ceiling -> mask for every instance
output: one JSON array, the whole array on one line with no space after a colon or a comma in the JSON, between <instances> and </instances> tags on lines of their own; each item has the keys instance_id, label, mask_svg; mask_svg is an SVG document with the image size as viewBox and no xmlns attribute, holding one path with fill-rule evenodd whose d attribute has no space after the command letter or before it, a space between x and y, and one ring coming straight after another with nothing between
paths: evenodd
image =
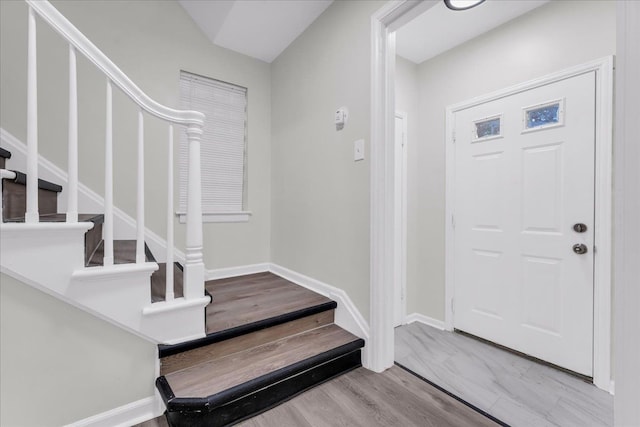
<instances>
[{"instance_id":1,"label":"ceiling","mask_svg":"<svg viewBox=\"0 0 640 427\"><path fill-rule=\"evenodd\" d=\"M294 40L334 1L332 0L180 0L178 1L200 28L214 44L270 63Z\"/></svg>"},{"instance_id":2,"label":"ceiling","mask_svg":"<svg viewBox=\"0 0 640 427\"><path fill-rule=\"evenodd\" d=\"M398 30L396 34L396 47L398 55L418 64L469 40L546 3L549 0L488 0L473 9L461 11L452 11L445 6L444 2L440 2Z\"/></svg>"},{"instance_id":3,"label":"ceiling","mask_svg":"<svg viewBox=\"0 0 640 427\"><path fill-rule=\"evenodd\" d=\"M197 25L214 44L270 63L283 51L325 10L330 6L333 0L178 0ZM415 63L420 63L492 29L545 3L550 0L486 0L483 4L473 9L462 11L451 11L441 1L397 31L397 54ZM358 0L338 0L342 1L360 1Z\"/></svg>"}]
</instances>

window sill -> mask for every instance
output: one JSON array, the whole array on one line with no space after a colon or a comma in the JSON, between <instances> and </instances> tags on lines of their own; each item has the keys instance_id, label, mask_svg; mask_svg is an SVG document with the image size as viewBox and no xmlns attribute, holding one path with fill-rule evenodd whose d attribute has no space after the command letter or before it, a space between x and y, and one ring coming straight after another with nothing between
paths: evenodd
<instances>
[{"instance_id":1,"label":"window sill","mask_svg":"<svg viewBox=\"0 0 640 427\"><path fill-rule=\"evenodd\" d=\"M202 213L202 219L203 223L230 223L249 222L249 217L253 214L249 211L243 211L239 212L224 212ZM182 212L175 212L179 219L179 223L184 224L186 223L186 213Z\"/></svg>"}]
</instances>

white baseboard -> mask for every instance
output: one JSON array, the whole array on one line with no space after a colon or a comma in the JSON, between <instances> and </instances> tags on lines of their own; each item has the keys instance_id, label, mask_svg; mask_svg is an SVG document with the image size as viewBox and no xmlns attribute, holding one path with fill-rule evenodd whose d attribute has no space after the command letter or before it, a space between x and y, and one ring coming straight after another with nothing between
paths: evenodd
<instances>
[{"instance_id":1,"label":"white baseboard","mask_svg":"<svg viewBox=\"0 0 640 427\"><path fill-rule=\"evenodd\" d=\"M209 270L206 271L205 276L206 280L213 280L269 271L303 287L325 296L337 302L338 306L336 313L335 323L346 330L363 339L367 340L369 335L369 326L345 291L302 274L273 263L261 263L257 264Z\"/></svg>"},{"instance_id":2,"label":"white baseboard","mask_svg":"<svg viewBox=\"0 0 640 427\"><path fill-rule=\"evenodd\" d=\"M157 394L113 409L84 419L70 424L67 426L76 427L129 427L160 416L164 411L164 405L160 397Z\"/></svg>"},{"instance_id":3,"label":"white baseboard","mask_svg":"<svg viewBox=\"0 0 640 427\"><path fill-rule=\"evenodd\" d=\"M428 316L417 313L412 313L407 316L405 322L408 324L412 323L417 322L433 327L440 330L445 330L445 326L444 321L432 318Z\"/></svg>"},{"instance_id":4,"label":"white baseboard","mask_svg":"<svg viewBox=\"0 0 640 427\"><path fill-rule=\"evenodd\" d=\"M269 271L303 287L325 296L337 302L338 306L335 315L335 323L342 328L363 339L368 343L369 335L369 325L345 291L276 264L269 263ZM368 351L368 347L365 343L363 354L363 366L368 367L369 356Z\"/></svg>"},{"instance_id":5,"label":"white baseboard","mask_svg":"<svg viewBox=\"0 0 640 427\"><path fill-rule=\"evenodd\" d=\"M58 205L59 211L66 211L68 173L45 158L38 155L38 173L40 178L62 186L63 190L58 197ZM7 168L26 172L27 160L27 148L25 144L3 128L0 128L0 141L3 147L11 152L12 156L7 162ZM104 198L82 183L78 183L78 208L80 212L93 213L99 213L104 212ZM114 206L114 239L135 239L136 233L136 222L133 217ZM147 228L145 234L145 241L158 261L163 263L166 258L166 240ZM184 262L185 256L182 251L174 250L175 261Z\"/></svg>"},{"instance_id":6,"label":"white baseboard","mask_svg":"<svg viewBox=\"0 0 640 427\"><path fill-rule=\"evenodd\" d=\"M257 264L217 269L205 270L205 280L213 280L233 277L269 271L269 263L261 263Z\"/></svg>"}]
</instances>

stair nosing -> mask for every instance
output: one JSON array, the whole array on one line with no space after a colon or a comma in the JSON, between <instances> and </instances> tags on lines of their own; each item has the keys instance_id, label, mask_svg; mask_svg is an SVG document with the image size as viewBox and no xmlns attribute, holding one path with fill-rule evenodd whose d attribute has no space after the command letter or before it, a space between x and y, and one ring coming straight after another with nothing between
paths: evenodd
<instances>
[{"instance_id":1,"label":"stair nosing","mask_svg":"<svg viewBox=\"0 0 640 427\"><path fill-rule=\"evenodd\" d=\"M363 347L365 343L363 339L355 337L353 341L349 342L265 374L259 376L250 380L214 394L204 397L176 397L168 381L164 375L159 377L156 381L157 387L169 411L184 410L200 410L205 409L209 411L292 376L300 374L314 367L346 355Z\"/></svg>"},{"instance_id":2,"label":"stair nosing","mask_svg":"<svg viewBox=\"0 0 640 427\"><path fill-rule=\"evenodd\" d=\"M326 301L326 302L265 319L216 332L210 333L205 337L173 345L159 345L159 357L162 358L183 352L230 339L291 321L337 308L337 303L334 301Z\"/></svg>"},{"instance_id":3,"label":"stair nosing","mask_svg":"<svg viewBox=\"0 0 640 427\"><path fill-rule=\"evenodd\" d=\"M44 190L53 191L59 194L63 190L62 186L39 178L38 181L38 188ZM16 177L10 181L14 182L21 185L26 185L27 177L25 173L15 170L11 170L16 174Z\"/></svg>"},{"instance_id":4,"label":"stair nosing","mask_svg":"<svg viewBox=\"0 0 640 427\"><path fill-rule=\"evenodd\" d=\"M89 214L94 216L90 218L84 219L78 219L78 222L91 222L94 224L100 224L104 222L104 214ZM42 221L51 216L63 215L63 213L48 213L44 214L39 214L39 222L52 224L57 223L65 223L66 219L63 221ZM9 223L21 223L25 221L25 217L24 216L20 217L5 218L4 222ZM78 215L83 215L82 213Z\"/></svg>"}]
</instances>

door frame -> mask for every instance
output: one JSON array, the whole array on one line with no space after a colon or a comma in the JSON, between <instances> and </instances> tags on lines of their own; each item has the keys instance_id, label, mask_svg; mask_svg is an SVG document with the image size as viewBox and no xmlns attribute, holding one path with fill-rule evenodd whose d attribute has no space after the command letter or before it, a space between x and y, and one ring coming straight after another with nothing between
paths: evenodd
<instances>
[{"instance_id":1,"label":"door frame","mask_svg":"<svg viewBox=\"0 0 640 427\"><path fill-rule=\"evenodd\" d=\"M613 127L613 80L614 60L613 55L570 68L447 107L446 111L445 222L445 330L453 331L455 264L454 266L455 173L454 114L459 111L498 99L586 73L595 71L596 80L595 135L595 177L594 268L593 347L593 381L596 386L611 392L611 374L610 370L611 350L611 304L612 242L612 207L613 203L612 180L613 167L612 162Z\"/></svg>"},{"instance_id":2,"label":"door frame","mask_svg":"<svg viewBox=\"0 0 640 427\"><path fill-rule=\"evenodd\" d=\"M395 172L394 158L395 70L395 30L440 2L440 0L391 0L371 15L371 76L371 105L370 124L371 128L370 173L370 314L370 332L366 354L366 365L371 371L380 372L393 366L394 362L394 304L390 304L394 295L395 259L394 255L395 249L393 244L396 232L394 224L394 200Z\"/></svg>"},{"instance_id":3,"label":"door frame","mask_svg":"<svg viewBox=\"0 0 640 427\"><path fill-rule=\"evenodd\" d=\"M395 275L394 282L395 295L394 302L394 325L398 326L406 323L407 310L406 307L406 286L407 264L407 173L408 117L406 112L396 111L394 118L402 120L402 133L403 143L401 147L397 146L398 142L394 139L394 145L396 149L396 154L400 148L402 154L400 158L394 158L395 165L394 170L395 194L394 208L395 227L396 232L394 236Z\"/></svg>"}]
</instances>

